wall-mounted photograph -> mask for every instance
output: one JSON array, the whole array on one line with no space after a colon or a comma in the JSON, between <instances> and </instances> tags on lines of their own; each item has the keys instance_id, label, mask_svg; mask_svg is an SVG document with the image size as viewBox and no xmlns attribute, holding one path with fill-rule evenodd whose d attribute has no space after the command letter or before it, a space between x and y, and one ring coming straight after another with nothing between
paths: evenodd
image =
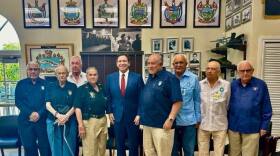
<instances>
[{"instance_id":1,"label":"wall-mounted photograph","mask_svg":"<svg viewBox=\"0 0 280 156\"><path fill-rule=\"evenodd\" d=\"M183 37L182 40L182 51L185 52L189 52L193 51L194 47L194 38L190 37Z\"/></svg>"},{"instance_id":2,"label":"wall-mounted photograph","mask_svg":"<svg viewBox=\"0 0 280 156\"><path fill-rule=\"evenodd\" d=\"M58 11L59 27L62 28L84 28L85 26L86 21L85 12L85 0L58 0L57 3L58 7Z\"/></svg>"},{"instance_id":3,"label":"wall-mounted photograph","mask_svg":"<svg viewBox=\"0 0 280 156\"><path fill-rule=\"evenodd\" d=\"M194 0L194 16L193 27L195 28L210 27L208 28L215 27L220 27L220 20L221 4L221 0Z\"/></svg>"},{"instance_id":4,"label":"wall-mounted photograph","mask_svg":"<svg viewBox=\"0 0 280 156\"><path fill-rule=\"evenodd\" d=\"M249 6L248 7L243 9L242 12L242 23L245 23L250 21L252 16L252 6L251 5Z\"/></svg>"},{"instance_id":5,"label":"wall-mounted photograph","mask_svg":"<svg viewBox=\"0 0 280 156\"><path fill-rule=\"evenodd\" d=\"M171 57L170 53L164 53L163 56L163 67L170 67L171 63Z\"/></svg>"},{"instance_id":6,"label":"wall-mounted photograph","mask_svg":"<svg viewBox=\"0 0 280 156\"><path fill-rule=\"evenodd\" d=\"M241 23L241 12L236 13L234 16L233 14L233 18L232 21L233 19L232 23L232 27L236 27L240 25Z\"/></svg>"},{"instance_id":7,"label":"wall-mounted photograph","mask_svg":"<svg viewBox=\"0 0 280 156\"><path fill-rule=\"evenodd\" d=\"M39 64L42 76L43 75L54 75L54 70L59 64L63 64L69 69L70 63L69 65L69 61L74 52L73 49L74 48L73 44L27 44L25 45L26 59L26 63L31 61L35 61Z\"/></svg>"},{"instance_id":8,"label":"wall-mounted photograph","mask_svg":"<svg viewBox=\"0 0 280 156\"><path fill-rule=\"evenodd\" d=\"M119 0L93 0L93 27L119 27Z\"/></svg>"},{"instance_id":9,"label":"wall-mounted photograph","mask_svg":"<svg viewBox=\"0 0 280 156\"><path fill-rule=\"evenodd\" d=\"M245 6L251 3L253 1L251 0L243 0L242 4L243 2L243 6Z\"/></svg>"},{"instance_id":10,"label":"wall-mounted photograph","mask_svg":"<svg viewBox=\"0 0 280 156\"><path fill-rule=\"evenodd\" d=\"M126 0L126 27L132 27L137 28L135 27L148 28L152 28L153 26L153 0Z\"/></svg>"},{"instance_id":11,"label":"wall-mounted photograph","mask_svg":"<svg viewBox=\"0 0 280 156\"><path fill-rule=\"evenodd\" d=\"M225 9L225 13L226 17L232 14L233 10L233 8L232 1L229 1L226 5Z\"/></svg>"},{"instance_id":12,"label":"wall-mounted photograph","mask_svg":"<svg viewBox=\"0 0 280 156\"><path fill-rule=\"evenodd\" d=\"M244 0L232 0L233 5L232 3L233 7L233 11L236 11L242 8L242 1Z\"/></svg>"},{"instance_id":13,"label":"wall-mounted photograph","mask_svg":"<svg viewBox=\"0 0 280 156\"><path fill-rule=\"evenodd\" d=\"M187 0L171 0L173 1L167 0L160 0L160 22L160 27L163 28L171 28L186 27L187 15Z\"/></svg>"},{"instance_id":14,"label":"wall-mounted photograph","mask_svg":"<svg viewBox=\"0 0 280 156\"><path fill-rule=\"evenodd\" d=\"M162 53L163 51L163 38L153 38L155 39L151 39L151 52L154 53Z\"/></svg>"},{"instance_id":15,"label":"wall-mounted photograph","mask_svg":"<svg viewBox=\"0 0 280 156\"><path fill-rule=\"evenodd\" d=\"M23 0L23 10L24 28L51 28L51 17L50 4L50 0L39 0L41 1L35 0Z\"/></svg>"},{"instance_id":16,"label":"wall-mounted photograph","mask_svg":"<svg viewBox=\"0 0 280 156\"><path fill-rule=\"evenodd\" d=\"M234 19L230 16L231 17L226 18L225 23L225 31L227 31L231 29L232 29L232 19Z\"/></svg>"},{"instance_id":17,"label":"wall-mounted photograph","mask_svg":"<svg viewBox=\"0 0 280 156\"><path fill-rule=\"evenodd\" d=\"M167 51L168 52L170 53L171 52L178 52L178 48L179 40L178 38L167 38L167 42L166 40L167 44L166 43Z\"/></svg>"},{"instance_id":18,"label":"wall-mounted photograph","mask_svg":"<svg viewBox=\"0 0 280 156\"><path fill-rule=\"evenodd\" d=\"M200 63L201 57L201 53L199 52L192 52L191 54L190 52L189 58L189 62L190 66L199 65Z\"/></svg>"}]
</instances>

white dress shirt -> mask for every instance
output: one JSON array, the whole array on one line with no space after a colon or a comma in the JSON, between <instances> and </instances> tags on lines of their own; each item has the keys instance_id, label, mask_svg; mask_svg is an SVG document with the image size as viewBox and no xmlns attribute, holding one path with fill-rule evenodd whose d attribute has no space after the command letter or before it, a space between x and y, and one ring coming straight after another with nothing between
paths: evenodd
<instances>
[{"instance_id":1,"label":"white dress shirt","mask_svg":"<svg viewBox=\"0 0 280 156\"><path fill-rule=\"evenodd\" d=\"M129 70L128 69L125 73L121 73L123 72L119 71L119 86L121 89L121 83L122 75L125 74L125 78L124 76L125 80L125 87L126 89L127 85Z\"/></svg>"}]
</instances>

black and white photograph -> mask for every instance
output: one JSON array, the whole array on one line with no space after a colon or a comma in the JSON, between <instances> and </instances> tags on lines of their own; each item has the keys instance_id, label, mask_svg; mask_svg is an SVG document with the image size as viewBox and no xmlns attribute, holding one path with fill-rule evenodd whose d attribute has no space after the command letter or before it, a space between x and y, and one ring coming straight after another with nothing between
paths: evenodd
<instances>
[{"instance_id":1,"label":"black and white photograph","mask_svg":"<svg viewBox=\"0 0 280 156\"><path fill-rule=\"evenodd\" d=\"M225 31L227 31L231 29L232 27L232 19L234 18L230 17L226 19L225 22Z\"/></svg>"},{"instance_id":2,"label":"black and white photograph","mask_svg":"<svg viewBox=\"0 0 280 156\"><path fill-rule=\"evenodd\" d=\"M144 58L144 64L146 68L147 66L148 57L152 54L145 54L143 58Z\"/></svg>"},{"instance_id":3,"label":"black and white photograph","mask_svg":"<svg viewBox=\"0 0 280 156\"><path fill-rule=\"evenodd\" d=\"M226 17L232 14L233 10L233 8L232 1L230 1L226 4L225 11L225 15Z\"/></svg>"},{"instance_id":4,"label":"black and white photograph","mask_svg":"<svg viewBox=\"0 0 280 156\"><path fill-rule=\"evenodd\" d=\"M82 32L82 47L83 51L98 52L103 52L107 51L115 52L124 51L126 52L141 51L141 29L129 28L125 29L111 28L103 29L105 28L95 28L91 29L83 29Z\"/></svg>"},{"instance_id":5,"label":"black and white photograph","mask_svg":"<svg viewBox=\"0 0 280 156\"><path fill-rule=\"evenodd\" d=\"M178 52L178 43L179 39L177 38L167 38L167 52Z\"/></svg>"},{"instance_id":6,"label":"black and white photograph","mask_svg":"<svg viewBox=\"0 0 280 156\"><path fill-rule=\"evenodd\" d=\"M198 66L190 66L189 69L189 71L195 74L199 77L200 77L200 67Z\"/></svg>"},{"instance_id":7,"label":"black and white photograph","mask_svg":"<svg viewBox=\"0 0 280 156\"><path fill-rule=\"evenodd\" d=\"M151 52L155 53L159 53L163 52L163 38L155 38L151 40Z\"/></svg>"},{"instance_id":8,"label":"black and white photograph","mask_svg":"<svg viewBox=\"0 0 280 156\"><path fill-rule=\"evenodd\" d=\"M199 65L200 64L200 60L201 56L200 57L200 52L192 52L194 53L190 53L189 59L190 58L189 60L190 66L193 65Z\"/></svg>"},{"instance_id":9,"label":"black and white photograph","mask_svg":"<svg viewBox=\"0 0 280 156\"><path fill-rule=\"evenodd\" d=\"M232 27L236 27L240 25L241 23L241 12L239 12L234 15L233 16Z\"/></svg>"},{"instance_id":10,"label":"black and white photograph","mask_svg":"<svg viewBox=\"0 0 280 156\"><path fill-rule=\"evenodd\" d=\"M232 3L233 6L233 10L235 11L239 10L242 6L242 1L244 0L232 0L233 5Z\"/></svg>"},{"instance_id":11,"label":"black and white photograph","mask_svg":"<svg viewBox=\"0 0 280 156\"><path fill-rule=\"evenodd\" d=\"M193 51L194 47L194 38L190 37L183 37L182 40L182 51L185 52L189 52Z\"/></svg>"},{"instance_id":12,"label":"black and white photograph","mask_svg":"<svg viewBox=\"0 0 280 156\"><path fill-rule=\"evenodd\" d=\"M245 6L251 3L253 1L251 0L243 0L242 4L243 2L243 6Z\"/></svg>"},{"instance_id":13,"label":"black and white photograph","mask_svg":"<svg viewBox=\"0 0 280 156\"><path fill-rule=\"evenodd\" d=\"M163 67L170 67L171 63L171 57L170 53L164 53L163 56Z\"/></svg>"},{"instance_id":14,"label":"black and white photograph","mask_svg":"<svg viewBox=\"0 0 280 156\"><path fill-rule=\"evenodd\" d=\"M250 21L252 16L252 6L251 5L248 7L243 9L242 14L242 23L245 23Z\"/></svg>"}]
</instances>

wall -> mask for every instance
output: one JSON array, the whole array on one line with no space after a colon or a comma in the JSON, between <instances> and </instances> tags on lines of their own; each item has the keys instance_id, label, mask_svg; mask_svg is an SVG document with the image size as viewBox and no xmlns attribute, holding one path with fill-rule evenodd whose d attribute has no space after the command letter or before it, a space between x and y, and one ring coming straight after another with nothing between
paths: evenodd
<instances>
[{"instance_id":1,"label":"wall","mask_svg":"<svg viewBox=\"0 0 280 156\"><path fill-rule=\"evenodd\" d=\"M13 24L15 28L18 33L21 44L23 54L23 58L25 58L24 49L24 44L47 43L74 43L75 50L75 54L77 54L82 50L81 35L81 29L68 29L58 28L57 9L57 5L56 1L51 0L51 11L52 29L24 29L23 25L23 21L22 0L0 0L0 13L4 16ZM207 61L211 57L218 57L214 54L212 54L208 51L215 46L215 43L208 42L224 35L224 7L222 7L221 20L221 28L193 28L193 0L188 0L187 11L187 28L173 29L159 29L159 0L154 0L154 28L150 29L142 29L142 50L146 53L150 53L151 47L151 38L155 38L180 37L194 37L194 49L202 52L202 66L204 67ZM92 4L92 0L86 0L86 6L87 27L92 28L92 12L91 8ZM120 0L120 27L125 28L125 20L126 14L125 5L125 0ZM24 64L25 60L21 63Z\"/></svg>"}]
</instances>

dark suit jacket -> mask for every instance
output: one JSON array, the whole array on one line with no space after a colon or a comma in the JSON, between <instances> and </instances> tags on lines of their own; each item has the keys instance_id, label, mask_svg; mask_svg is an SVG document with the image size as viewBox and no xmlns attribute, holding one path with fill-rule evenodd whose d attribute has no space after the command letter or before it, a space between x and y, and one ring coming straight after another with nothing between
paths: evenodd
<instances>
[{"instance_id":1,"label":"dark suit jacket","mask_svg":"<svg viewBox=\"0 0 280 156\"><path fill-rule=\"evenodd\" d=\"M107 76L106 85L105 84L107 99L108 97L108 113L113 113L115 118L116 122L120 122L123 116L124 115L125 115L126 121L133 121L136 115L140 113L139 106L139 98L142 88L144 85L142 77L138 74L134 72L129 71L126 89L125 92L125 96L122 96L121 94L119 82L119 72L115 72Z\"/></svg>"}]
</instances>

